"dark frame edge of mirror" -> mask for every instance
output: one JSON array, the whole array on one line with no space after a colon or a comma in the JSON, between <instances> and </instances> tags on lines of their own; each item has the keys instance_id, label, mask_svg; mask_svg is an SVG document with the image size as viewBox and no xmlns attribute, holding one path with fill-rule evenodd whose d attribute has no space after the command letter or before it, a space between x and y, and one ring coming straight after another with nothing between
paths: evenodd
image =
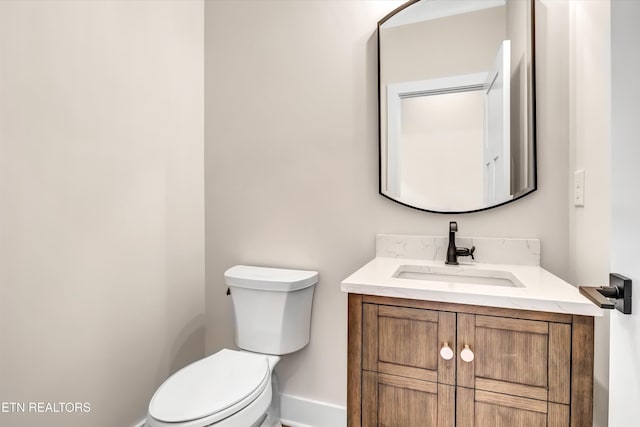
<instances>
[{"instance_id":1,"label":"dark frame edge of mirror","mask_svg":"<svg viewBox=\"0 0 640 427\"><path fill-rule=\"evenodd\" d=\"M531 0L531 49L532 53L531 58L531 89L532 93L531 106L533 116L531 122L531 128L533 163L532 186L515 195L509 200L489 206L477 209L462 211L442 211L432 210L411 205L402 202L384 194L382 186L382 146L381 107L380 72L381 68L380 57L380 28L382 24L401 11L422 0L410 0L390 12L377 23L376 32L377 47L378 101L378 191L381 196L398 204L413 209L424 212L440 214L452 214L454 215L481 212L500 207L512 203L525 197L537 191L538 187L537 123L536 78L537 74L536 49L536 25L535 4L537 0Z\"/></svg>"}]
</instances>

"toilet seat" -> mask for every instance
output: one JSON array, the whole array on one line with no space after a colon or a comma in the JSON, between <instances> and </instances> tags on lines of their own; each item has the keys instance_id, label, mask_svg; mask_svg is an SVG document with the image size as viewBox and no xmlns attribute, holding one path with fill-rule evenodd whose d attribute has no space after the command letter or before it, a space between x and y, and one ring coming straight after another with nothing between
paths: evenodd
<instances>
[{"instance_id":1,"label":"toilet seat","mask_svg":"<svg viewBox=\"0 0 640 427\"><path fill-rule=\"evenodd\" d=\"M177 372L164 382L154 395L149 406L149 416L161 423L190 423L199 420L211 424L228 417L243 409L257 398L270 383L270 370L268 358L264 355L224 349L217 353L196 362Z\"/></svg>"}]
</instances>

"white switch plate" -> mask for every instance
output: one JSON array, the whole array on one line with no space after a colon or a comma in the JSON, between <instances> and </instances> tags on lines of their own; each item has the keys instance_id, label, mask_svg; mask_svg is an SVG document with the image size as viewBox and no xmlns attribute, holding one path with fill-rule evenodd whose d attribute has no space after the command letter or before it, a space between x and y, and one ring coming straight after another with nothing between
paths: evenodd
<instances>
[{"instance_id":1,"label":"white switch plate","mask_svg":"<svg viewBox=\"0 0 640 427\"><path fill-rule=\"evenodd\" d=\"M574 172L574 206L579 207L583 207L584 203L585 189L584 191L585 183L585 169L581 169Z\"/></svg>"}]
</instances>

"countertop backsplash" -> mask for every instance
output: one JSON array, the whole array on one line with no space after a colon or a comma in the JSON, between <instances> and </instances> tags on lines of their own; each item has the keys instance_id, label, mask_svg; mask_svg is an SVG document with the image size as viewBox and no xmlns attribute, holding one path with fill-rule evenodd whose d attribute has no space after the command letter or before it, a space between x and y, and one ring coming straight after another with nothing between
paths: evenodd
<instances>
[{"instance_id":1,"label":"countertop backsplash","mask_svg":"<svg viewBox=\"0 0 640 427\"><path fill-rule=\"evenodd\" d=\"M475 246L475 262L484 263L522 265L540 265L540 243L539 239L513 238L482 238L460 237L456 235L455 242L457 247L468 247ZM378 234L376 238L376 256L381 257L420 259L436 261L445 260L449 239L444 236L425 236ZM474 262L470 257L459 257L460 263Z\"/></svg>"}]
</instances>

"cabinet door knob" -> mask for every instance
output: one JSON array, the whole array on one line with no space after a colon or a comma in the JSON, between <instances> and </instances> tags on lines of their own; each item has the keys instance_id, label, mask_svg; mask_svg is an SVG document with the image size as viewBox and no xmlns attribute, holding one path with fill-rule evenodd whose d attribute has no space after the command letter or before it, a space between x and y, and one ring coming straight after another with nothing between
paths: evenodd
<instances>
[{"instance_id":1,"label":"cabinet door knob","mask_svg":"<svg viewBox=\"0 0 640 427\"><path fill-rule=\"evenodd\" d=\"M454 353L447 342L445 342L442 346L440 350L440 354L443 359L446 360L450 360L454 357Z\"/></svg>"},{"instance_id":2,"label":"cabinet door knob","mask_svg":"<svg viewBox=\"0 0 640 427\"><path fill-rule=\"evenodd\" d=\"M469 345L465 344L463 349L460 354L461 359L465 362L469 363L473 361L474 359L474 354Z\"/></svg>"}]
</instances>

